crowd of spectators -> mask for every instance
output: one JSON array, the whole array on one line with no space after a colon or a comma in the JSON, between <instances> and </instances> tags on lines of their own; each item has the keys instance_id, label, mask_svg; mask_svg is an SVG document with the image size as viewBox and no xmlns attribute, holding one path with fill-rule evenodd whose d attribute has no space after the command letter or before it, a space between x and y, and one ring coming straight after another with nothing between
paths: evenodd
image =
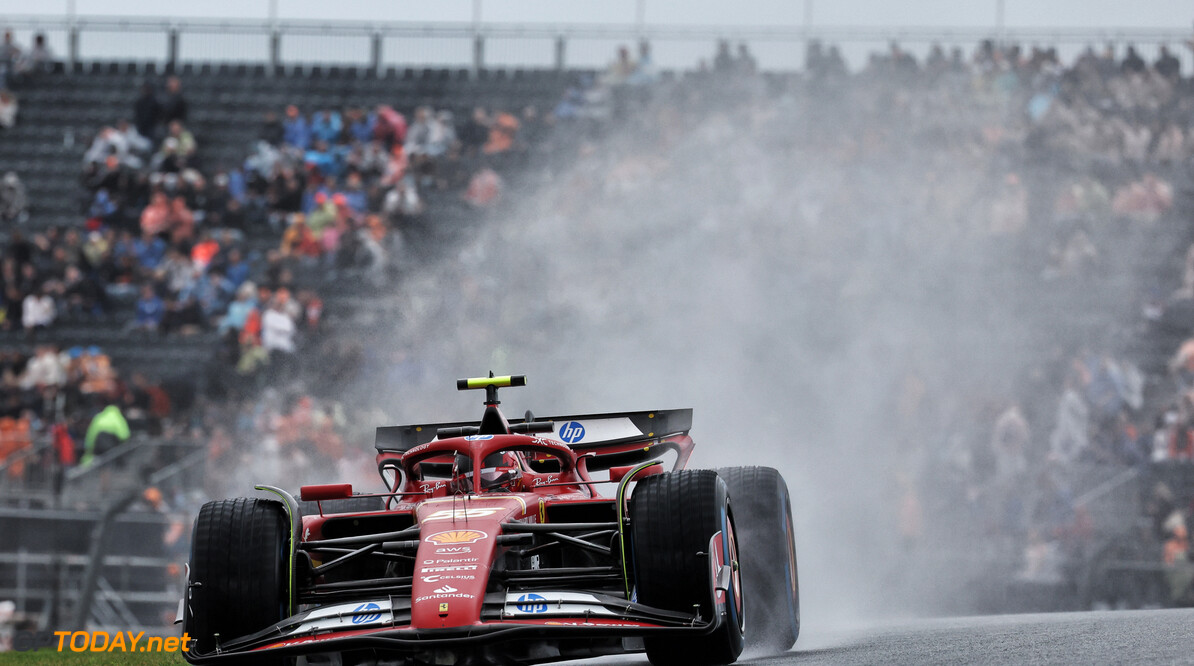
<instances>
[{"instance_id":1,"label":"crowd of spectators","mask_svg":"<svg viewBox=\"0 0 1194 666\"><path fill-rule=\"evenodd\" d=\"M843 79L839 55L812 47L810 84L839 104L828 103L835 113L857 114L869 104L869 114L899 118L914 135L941 142L937 148L959 166L980 158L1000 181L974 197L974 183L932 169L914 189L923 195L925 220L953 219L957 227L942 229L952 245L977 237L1014 246L1016 259L1034 266L1042 281L1074 285L1073 295L1098 278L1136 279L1118 259L1133 239L1145 235L1189 242L1180 223L1181 189L1189 178L1187 166L1194 151L1194 128L1187 123L1194 97L1175 57L1164 47L1150 64L1131 46L1119 57L1113 48L1087 50L1066 67L1052 49L1000 47L984 42L971 58L934 48L923 63L894 44L887 54L876 54L857 77ZM1089 307L1109 310L1138 306L1145 316L1127 323L1110 320L1097 349L1078 339L1033 370L1039 376L1021 386L1022 395L998 408L973 409L967 418L991 426L989 444L977 432L961 456L954 446L943 449L947 465L964 480L960 499L974 507L980 523L1024 552L1024 580L1059 581L1061 563L1088 555L1093 517L1077 499L1091 468L1126 468L1192 461L1185 428L1194 404L1188 396L1194 344L1183 345L1170 362L1175 387L1166 391L1164 377L1145 373L1123 350L1125 339L1149 339L1155 322L1190 297L1184 288L1170 296L1162 283L1150 283L1119 301L1097 302ZM1184 569L1189 546L1185 523L1194 507L1186 489L1156 526L1157 559ZM874 150L863 142L887 139L863 134L852 150ZM1189 590L1177 590L1170 602L1189 595ZM1039 405L1056 399L1055 413ZM978 216L962 208L975 203Z\"/></svg>"},{"instance_id":2,"label":"crowd of spectators","mask_svg":"<svg viewBox=\"0 0 1194 666\"><path fill-rule=\"evenodd\" d=\"M115 410L125 424L146 435L160 435L172 412L171 400L164 389L139 372L123 377L102 349L96 346L61 349L51 343L38 344L31 355L16 349L0 349L0 460L7 461L6 479L19 482L28 473L46 477L54 472L81 464L86 466L115 446L101 440L97 449L94 433L90 432L96 416L105 408ZM33 456L34 439L39 436L47 437L53 446L45 455ZM126 431L121 440L130 436Z\"/></svg>"},{"instance_id":3,"label":"crowd of spectators","mask_svg":"<svg viewBox=\"0 0 1194 666\"><path fill-rule=\"evenodd\" d=\"M312 413L301 408L301 386L322 370L310 360L321 337L324 287L338 283L378 287L391 283L407 222L425 213L428 196L483 213L502 198L502 172L524 161L530 141L541 132L534 106L515 113L479 107L459 121L449 110L418 107L408 116L387 105L320 110L306 115L294 106L265 114L258 140L241 164L219 164L204 156L202 137L189 129L190 103L178 77L167 77L162 91L147 80L132 104L130 115L98 129L83 156L84 221L76 227L13 234L5 249L3 327L26 330L32 340L65 323L114 322L151 344L162 337L183 339L206 332L221 340L211 375L217 398L181 420L172 433L202 441L235 441L235 447L209 446L212 469L251 471L276 459L259 455L258 442L272 442L279 459L306 469L322 469L338 460L362 461L340 454L347 420L338 402L328 400ZM97 413L103 405L87 403L80 411ZM227 485L230 474L208 475ZM269 385L282 388L282 394L262 390ZM255 418L233 418L251 411Z\"/></svg>"},{"instance_id":4,"label":"crowd of spectators","mask_svg":"<svg viewBox=\"0 0 1194 666\"><path fill-rule=\"evenodd\" d=\"M29 83L48 68L53 61L53 55L46 42L45 35L40 33L34 36L33 42L27 50L17 43L11 30L6 30L0 45L0 131L15 126L19 109L19 102L14 90Z\"/></svg>"},{"instance_id":5,"label":"crowd of spectators","mask_svg":"<svg viewBox=\"0 0 1194 666\"><path fill-rule=\"evenodd\" d=\"M1132 517L1092 513L1086 493L1122 471L1189 462L1187 422L1194 402L1168 399L1164 380L1130 343L1154 340L1149 322L1182 307L1163 282L1165 253L1189 239L1181 222L1194 130L1189 123L1194 97L1174 55L1164 48L1148 63L1135 48L1088 50L1066 65L1054 50L984 43L969 56L935 47L923 61L896 45L872 57L863 71L851 75L836 48L810 45L807 71L799 78L750 76L755 67L747 50L735 57L728 44L720 45L713 66L656 94L653 104L635 105L633 60L624 48L603 77L611 92L573 90L561 103L557 119L610 118L623 127L624 142L581 143L576 181L558 183L553 212L572 221L570 243L602 242L589 233L606 219L593 214L593 198L628 217L642 214L636 204L652 205L651 232L699 233L658 207L659 191L699 190L708 205L698 231L740 251L743 237L766 237L776 247L790 231L775 224L778 217L801 229L800 245L772 258L775 266L799 264L799 278L882 312L892 289L922 273L920 289L941 291L938 281L1005 280L984 290L1023 307L1016 316L1049 322L1049 343L1033 354L1014 349L1025 367L1002 388L975 389L963 405L954 393L983 372L972 361L946 370L923 361L938 382L924 403L938 402L936 418L911 417L899 492L899 523L907 536L957 522L924 520L923 506L940 506L979 533L1001 561L1020 561L1024 581L1061 583L1063 563L1090 556L1096 530L1125 530ZM1194 509L1193 485L1173 492L1173 505L1151 534L1156 562L1186 567L1185 522ZM1069 331L1064 309L1104 316L1094 332ZM1194 370L1192 341L1172 364L1188 386ZM990 325L1010 330L1023 326L1008 306L990 305L1003 316ZM1135 308L1147 314L1127 321L1113 313ZM1133 488L1122 480L1099 491L1104 494ZM732 230L719 235L719 219L735 220ZM1142 261L1152 261L1153 274L1139 277ZM760 135L774 144L763 150L753 144ZM944 420L944 434L923 430ZM1045 305L1045 294L1057 294L1057 305ZM977 304L968 313L990 318ZM775 173L798 174L776 183ZM478 304L500 295L482 292ZM1007 378L1007 368L986 369ZM990 260L996 267L964 264ZM777 159L770 148L791 152ZM1033 296L1020 303L1017 289Z\"/></svg>"},{"instance_id":6,"label":"crowd of spectators","mask_svg":"<svg viewBox=\"0 0 1194 666\"><path fill-rule=\"evenodd\" d=\"M942 262L980 244L1002 246L1027 268L1033 284L1080 288L1087 279L1116 271L1119 240L1136 229L1174 231L1194 142L1194 95L1167 49L1150 64L1136 51L1089 50L1066 66L1053 49L1001 47L986 41L971 56L936 48L922 62L895 44L852 75L835 47L810 44L805 73L776 82L761 76L748 47L723 44L696 76L664 87L644 43L634 58L623 48L607 71L568 90L550 113L479 108L463 119L446 109L418 107L408 116L392 106L266 110L256 143L241 165L212 165L188 124L189 102L178 78L169 78L161 95L147 82L126 118L98 131L84 158L85 220L79 227L12 236L1 269L5 328L23 328L32 337L64 320L86 322L130 311L128 331L153 337L212 332L223 341L221 398L205 404L190 421L195 437L208 443L211 482L238 483L245 474L291 479L338 464L341 479L369 478L368 452L344 444L360 434L347 407L309 381L327 366L323 290L334 282L391 285L412 220L434 214L430 201L451 199L484 213L502 202L510 170L536 163L526 158L551 145L546 164L575 160L580 165L551 201L560 217L574 216L578 238L600 233L586 207L595 191L634 204L645 180L674 185L678 198L695 185L728 202L720 212L762 236L779 223L746 199L778 200L808 232L799 270L847 282L836 265L842 245L857 243L859 257L897 242L913 261ZM1167 397L1149 394L1150 378L1123 352L1103 341L1066 349L1041 366L1032 395L958 409L971 428L935 450L907 457L928 465L901 475L908 536L922 529L915 479L943 468L957 483L948 499L1023 551L1028 577L1047 578L1047 554L1088 538L1093 520L1068 486L1085 464L1115 468L1194 459L1194 340L1181 345L1171 363L1174 387ZM61 404L93 412L107 402L148 409L139 393L113 378L91 403L57 383L52 398L26 379L34 360L5 366L5 404L35 431L64 418ZM724 173L715 151L726 150L729 165L751 162L744 130L791 152L779 163L795 176L791 190L778 192L750 171ZM1181 561L1189 499L1170 493L1171 507L1156 526L1166 562ZM1144 299L1145 320L1158 320L1194 296L1194 245L1178 293ZM96 356L43 347L36 355L86 367ZM865 293L883 278L854 271L841 293ZM836 173L873 173L870 192L832 180ZM630 139L601 145L592 127L620 125ZM484 308L487 288L461 281L463 297ZM826 211L857 226L841 223L833 232L813 230ZM819 209L797 201L810 192L825 192ZM799 169L806 154L817 155L822 171ZM900 390L917 396L929 390L912 378ZM678 170L688 178L681 184L667 181ZM698 137L679 133L700 126Z\"/></svg>"}]
</instances>

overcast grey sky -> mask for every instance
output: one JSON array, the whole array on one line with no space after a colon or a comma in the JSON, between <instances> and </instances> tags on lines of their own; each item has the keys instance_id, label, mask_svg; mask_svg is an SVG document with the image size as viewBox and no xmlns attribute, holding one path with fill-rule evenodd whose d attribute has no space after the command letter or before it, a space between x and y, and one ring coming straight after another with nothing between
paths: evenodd
<instances>
[{"instance_id":1,"label":"overcast grey sky","mask_svg":"<svg viewBox=\"0 0 1194 666\"><path fill-rule=\"evenodd\" d=\"M1194 6L1187 0L1005 0L1005 20L1008 27L1081 27L1086 28L1189 27L1194 16ZM913 0L901 3L888 0L813 0L813 24L828 25L907 26L983 26L995 24L996 0ZM647 23L672 24L801 25L806 5L800 0L670 0L645 0ZM324 0L277 0L279 15L284 18L369 20L468 21L472 17L473 0L358 0L331 2ZM483 20L506 22L630 23L635 20L637 0L566 1L556 0L482 0ZM153 0L76 0L76 11L81 15L266 18L270 0L210 0L188 3ZM0 14L64 14L67 10L67 0L0 0Z\"/></svg>"},{"instance_id":2,"label":"overcast grey sky","mask_svg":"<svg viewBox=\"0 0 1194 666\"><path fill-rule=\"evenodd\" d=\"M803 26L808 9L812 26L980 28L994 30L999 0L913 0L901 3L884 0L642 0L646 25L671 26L743 26ZM1138 28L1188 29L1194 16L1194 5L1188 0L1002 0L1006 28L1074 28L1095 31ZM363 21L471 22L475 0L275 0L279 18ZM565 1L561 0L480 0L482 22L518 24L634 24L640 0ZM213 18L267 19L271 0L203 0L189 3L154 0L73 0L78 16L113 16L162 19ZM382 49L384 65L458 67L472 63L472 44L469 38L413 38L387 37ZM282 62L325 62L359 66L369 64L370 46L366 36L306 35L290 33L282 38ZM83 31L80 44L81 59L161 60L166 52L165 32L156 28L148 32ZM268 57L267 39L262 35L183 32L179 56L185 61L262 61ZM548 67L554 65L554 44L550 38L487 39L484 64L491 67ZM633 34L624 37L574 38L568 41L566 63L574 67L602 67ZM687 69L713 52L709 38L701 40L655 40L654 57L659 67ZM803 47L801 42L752 40L751 48L763 68L786 70L801 67ZM69 0L0 0L0 17L21 15L66 16ZM885 37L843 39L835 37L850 65L860 68L869 53L886 48ZM1089 42L1100 43L1099 35L1059 44L1047 37L1043 40L1059 47L1063 59L1070 60ZM58 54L67 52L66 32L48 30L49 44ZM930 42L914 43L905 38L902 45L922 58ZM973 47L974 37L960 40L943 39L946 46ZM16 35L21 44L33 37L28 25ZM1191 65L1190 51L1179 49L1186 67ZM1147 58L1156 48L1141 42Z\"/></svg>"}]
</instances>

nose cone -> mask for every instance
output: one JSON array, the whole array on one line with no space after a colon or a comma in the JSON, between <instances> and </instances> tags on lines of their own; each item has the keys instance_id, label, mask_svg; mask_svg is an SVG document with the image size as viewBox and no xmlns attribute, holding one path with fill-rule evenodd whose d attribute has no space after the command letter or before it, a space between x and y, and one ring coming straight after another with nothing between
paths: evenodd
<instances>
[{"instance_id":1,"label":"nose cone","mask_svg":"<svg viewBox=\"0 0 1194 666\"><path fill-rule=\"evenodd\" d=\"M501 532L502 523L521 518L526 514L525 501L515 495L431 499L416 508L421 537L412 585L412 626L416 628L435 628L465 626L479 623L490 572L497 551L496 538Z\"/></svg>"}]
</instances>

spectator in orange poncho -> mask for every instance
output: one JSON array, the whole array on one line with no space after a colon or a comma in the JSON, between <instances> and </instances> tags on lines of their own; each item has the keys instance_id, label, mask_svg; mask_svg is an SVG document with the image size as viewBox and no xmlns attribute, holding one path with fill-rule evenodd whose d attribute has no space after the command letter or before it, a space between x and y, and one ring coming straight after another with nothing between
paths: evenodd
<instances>
[{"instance_id":1,"label":"spectator in orange poncho","mask_svg":"<svg viewBox=\"0 0 1194 666\"><path fill-rule=\"evenodd\" d=\"M1165 564L1170 565L1187 561L1189 549L1189 542L1188 533L1184 518L1180 511L1175 511L1168 516L1163 525L1167 538L1163 547L1163 560Z\"/></svg>"},{"instance_id":2,"label":"spectator in orange poncho","mask_svg":"<svg viewBox=\"0 0 1194 666\"><path fill-rule=\"evenodd\" d=\"M376 241L380 243L384 240L387 234L387 230L385 225L382 220L380 215L374 214L368 214L365 219L365 225L371 237Z\"/></svg>"},{"instance_id":3,"label":"spectator in orange poncho","mask_svg":"<svg viewBox=\"0 0 1194 666\"><path fill-rule=\"evenodd\" d=\"M378 183L384 188L392 187L398 184L405 177L409 164L409 159L402 144L395 144L392 149L390 158L386 165L385 171Z\"/></svg>"},{"instance_id":4,"label":"spectator in orange poncho","mask_svg":"<svg viewBox=\"0 0 1194 666\"><path fill-rule=\"evenodd\" d=\"M175 244L191 239L194 234L195 219L193 213L187 208L185 198L177 195L170 203L168 221L171 233L171 241Z\"/></svg>"},{"instance_id":5,"label":"spectator in orange poncho","mask_svg":"<svg viewBox=\"0 0 1194 666\"><path fill-rule=\"evenodd\" d=\"M515 138L520 125L518 119L513 115L507 112L498 112L490 125L490 131L488 140L481 150L486 154L494 154L508 151L513 147Z\"/></svg>"},{"instance_id":6,"label":"spectator in orange poncho","mask_svg":"<svg viewBox=\"0 0 1194 666\"><path fill-rule=\"evenodd\" d=\"M320 256L321 252L320 242L307 226L305 216L295 213L292 218L291 224L283 234L280 248L284 256L316 257Z\"/></svg>"},{"instance_id":7,"label":"spectator in orange poncho","mask_svg":"<svg viewBox=\"0 0 1194 666\"><path fill-rule=\"evenodd\" d=\"M196 268L205 272L214 258L220 252L220 246L218 242L211 238L209 234L205 232L200 236L199 240L193 247L191 253L191 258Z\"/></svg>"},{"instance_id":8,"label":"spectator in orange poncho","mask_svg":"<svg viewBox=\"0 0 1194 666\"><path fill-rule=\"evenodd\" d=\"M502 182L500 176L492 169L488 167L482 167L471 179L463 198L470 204L479 208L491 207L497 203L501 196Z\"/></svg>"},{"instance_id":9,"label":"spectator in orange poncho","mask_svg":"<svg viewBox=\"0 0 1194 666\"><path fill-rule=\"evenodd\" d=\"M239 340L242 345L261 345L261 313L260 308L254 308L248 314L240 334ZM264 300L259 300L259 303L265 303L269 301L268 295Z\"/></svg>"},{"instance_id":10,"label":"spectator in orange poncho","mask_svg":"<svg viewBox=\"0 0 1194 666\"><path fill-rule=\"evenodd\" d=\"M151 196L151 201L144 209L141 216L140 224L143 234L150 236L158 236L168 232L170 228L170 204L168 198L164 192L158 191Z\"/></svg>"},{"instance_id":11,"label":"spectator in orange poncho","mask_svg":"<svg viewBox=\"0 0 1194 666\"><path fill-rule=\"evenodd\" d=\"M81 358L81 364L82 380L80 384L80 391L85 394L108 394L114 391L116 378L115 370L112 368L110 358L97 347L93 346L86 349Z\"/></svg>"}]
</instances>

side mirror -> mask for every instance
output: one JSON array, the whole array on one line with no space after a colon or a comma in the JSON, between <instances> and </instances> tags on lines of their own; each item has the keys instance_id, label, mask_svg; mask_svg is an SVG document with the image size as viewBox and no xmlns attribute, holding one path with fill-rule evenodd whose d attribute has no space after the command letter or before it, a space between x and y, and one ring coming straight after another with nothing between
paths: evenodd
<instances>
[{"instance_id":1,"label":"side mirror","mask_svg":"<svg viewBox=\"0 0 1194 666\"><path fill-rule=\"evenodd\" d=\"M352 497L352 488L351 484L332 484L312 485L302 486L300 490L300 499L304 501L317 501L341 499L347 499Z\"/></svg>"}]
</instances>

